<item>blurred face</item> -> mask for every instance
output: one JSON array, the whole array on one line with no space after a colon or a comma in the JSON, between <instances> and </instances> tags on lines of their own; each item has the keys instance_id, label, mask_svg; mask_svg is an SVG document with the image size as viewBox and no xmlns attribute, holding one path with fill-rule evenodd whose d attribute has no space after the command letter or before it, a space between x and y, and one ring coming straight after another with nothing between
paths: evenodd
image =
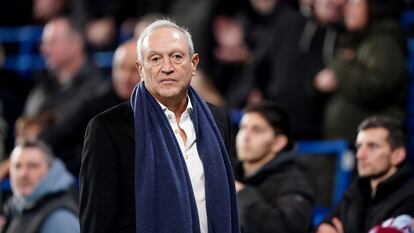
<instances>
[{"instance_id":1,"label":"blurred face","mask_svg":"<svg viewBox=\"0 0 414 233\"><path fill-rule=\"evenodd\" d=\"M277 3L277 0L250 0L251 5L253 6L254 10L263 15L265 15L271 12L273 12L272 11Z\"/></svg>"},{"instance_id":2,"label":"blurred face","mask_svg":"<svg viewBox=\"0 0 414 233\"><path fill-rule=\"evenodd\" d=\"M335 23L339 22L342 20L343 12L346 1L347 0L314 0L314 13L319 22L323 25Z\"/></svg>"},{"instance_id":3,"label":"blurred face","mask_svg":"<svg viewBox=\"0 0 414 233\"><path fill-rule=\"evenodd\" d=\"M122 100L128 100L130 97L133 90L135 86L140 80L135 64L136 60L136 56L135 43L128 43L117 49L114 56L114 62L112 71L113 73L112 83L116 93Z\"/></svg>"},{"instance_id":4,"label":"blurred face","mask_svg":"<svg viewBox=\"0 0 414 233\"><path fill-rule=\"evenodd\" d=\"M47 24L44 29L42 37L41 51L46 61L47 68L57 71L63 70L66 66L72 62L72 60L77 58L79 51L79 39L75 38L76 37L69 32L69 26L67 21L60 19L58 19Z\"/></svg>"},{"instance_id":5,"label":"blurred face","mask_svg":"<svg viewBox=\"0 0 414 233\"><path fill-rule=\"evenodd\" d=\"M392 157L394 152L389 144L387 140L388 135L388 131L383 128L373 128L360 131L357 136L356 143L357 153L356 151L357 162L357 166L359 177L371 178L376 179L383 179L390 176L395 172L396 168L392 163Z\"/></svg>"},{"instance_id":6,"label":"blurred face","mask_svg":"<svg viewBox=\"0 0 414 233\"><path fill-rule=\"evenodd\" d=\"M148 34L143 43L143 64L137 61L138 69L148 91L157 99L162 102L172 99L184 99L187 95L187 90L190 84L192 77L195 73L196 67L199 61L198 54L194 54L191 58L184 34L177 30L172 28L158 28Z\"/></svg>"},{"instance_id":7,"label":"blurred face","mask_svg":"<svg viewBox=\"0 0 414 233\"><path fill-rule=\"evenodd\" d=\"M10 166L10 175L11 183L14 195L25 197L29 196L35 189L42 179L44 177L45 177L48 171L48 165L45 156L43 156L43 152L35 147L31 148L24 148L18 147L11 153Z\"/></svg>"},{"instance_id":8,"label":"blurred face","mask_svg":"<svg viewBox=\"0 0 414 233\"><path fill-rule=\"evenodd\" d=\"M271 150L276 139L275 133L273 129L265 119L259 113L251 112L247 112L242 118L240 124L240 128L236 138L237 155L240 161L253 163L258 162L268 156L273 156L276 152Z\"/></svg>"},{"instance_id":9,"label":"blurred face","mask_svg":"<svg viewBox=\"0 0 414 233\"><path fill-rule=\"evenodd\" d=\"M54 16L58 15L63 9L65 5L66 1L64 0L33 0L33 13L35 18L38 19L43 20L47 20Z\"/></svg>"},{"instance_id":10,"label":"blurred face","mask_svg":"<svg viewBox=\"0 0 414 233\"><path fill-rule=\"evenodd\" d=\"M346 4L344 16L345 25L348 30L353 31L359 30L365 28L368 23L368 8L367 1L365 0L348 0L347 4Z\"/></svg>"}]
</instances>

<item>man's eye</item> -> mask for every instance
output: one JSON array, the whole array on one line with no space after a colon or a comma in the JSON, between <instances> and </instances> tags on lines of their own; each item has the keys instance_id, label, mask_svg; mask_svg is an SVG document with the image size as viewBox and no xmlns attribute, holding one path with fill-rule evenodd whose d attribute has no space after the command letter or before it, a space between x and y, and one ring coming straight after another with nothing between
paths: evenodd
<instances>
[{"instance_id":1,"label":"man's eye","mask_svg":"<svg viewBox=\"0 0 414 233\"><path fill-rule=\"evenodd\" d=\"M161 60L161 58L159 57L152 57L150 60L151 62L155 64L160 62Z\"/></svg>"},{"instance_id":2,"label":"man's eye","mask_svg":"<svg viewBox=\"0 0 414 233\"><path fill-rule=\"evenodd\" d=\"M176 54L172 55L172 60L175 61L181 61L183 57L183 56L179 54Z\"/></svg>"}]
</instances>

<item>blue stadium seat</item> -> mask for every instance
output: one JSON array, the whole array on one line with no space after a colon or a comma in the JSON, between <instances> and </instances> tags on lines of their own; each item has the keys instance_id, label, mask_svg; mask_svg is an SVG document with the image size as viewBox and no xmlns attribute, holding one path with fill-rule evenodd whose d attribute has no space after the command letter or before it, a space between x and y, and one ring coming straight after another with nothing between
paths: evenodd
<instances>
[{"instance_id":1,"label":"blue stadium seat","mask_svg":"<svg viewBox=\"0 0 414 233\"><path fill-rule=\"evenodd\" d=\"M352 172L354 165L354 156L350 151L346 140L323 140L319 141L300 141L297 145L299 154L303 156L325 155L328 156L336 156L336 172L334 182L334 186L332 202L332 206L323 207L317 206L314 210L313 224L316 226L322 221L325 215L329 212L330 208L338 204L341 199L343 194L350 185L352 177Z\"/></svg>"}]
</instances>

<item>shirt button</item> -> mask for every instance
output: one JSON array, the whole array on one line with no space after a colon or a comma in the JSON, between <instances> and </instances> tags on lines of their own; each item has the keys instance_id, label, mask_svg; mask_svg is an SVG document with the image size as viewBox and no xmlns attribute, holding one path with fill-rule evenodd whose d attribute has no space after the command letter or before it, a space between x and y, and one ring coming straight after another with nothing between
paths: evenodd
<instances>
[{"instance_id":1,"label":"shirt button","mask_svg":"<svg viewBox=\"0 0 414 233\"><path fill-rule=\"evenodd\" d=\"M178 129L176 129L174 130L175 134L178 134L179 133Z\"/></svg>"}]
</instances>

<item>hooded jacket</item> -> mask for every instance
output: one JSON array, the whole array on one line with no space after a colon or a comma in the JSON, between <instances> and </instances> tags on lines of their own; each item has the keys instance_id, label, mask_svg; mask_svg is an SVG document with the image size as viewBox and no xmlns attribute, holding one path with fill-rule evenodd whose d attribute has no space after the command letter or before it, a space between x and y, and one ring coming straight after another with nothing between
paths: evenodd
<instances>
[{"instance_id":1,"label":"hooded jacket","mask_svg":"<svg viewBox=\"0 0 414 233\"><path fill-rule=\"evenodd\" d=\"M61 161L56 159L53 162L47 174L28 197L14 196L5 205L6 224L3 230L4 233L67 233L76 233L80 231L78 216L78 207L69 190L73 187L74 179L66 169Z\"/></svg>"}]
</instances>

